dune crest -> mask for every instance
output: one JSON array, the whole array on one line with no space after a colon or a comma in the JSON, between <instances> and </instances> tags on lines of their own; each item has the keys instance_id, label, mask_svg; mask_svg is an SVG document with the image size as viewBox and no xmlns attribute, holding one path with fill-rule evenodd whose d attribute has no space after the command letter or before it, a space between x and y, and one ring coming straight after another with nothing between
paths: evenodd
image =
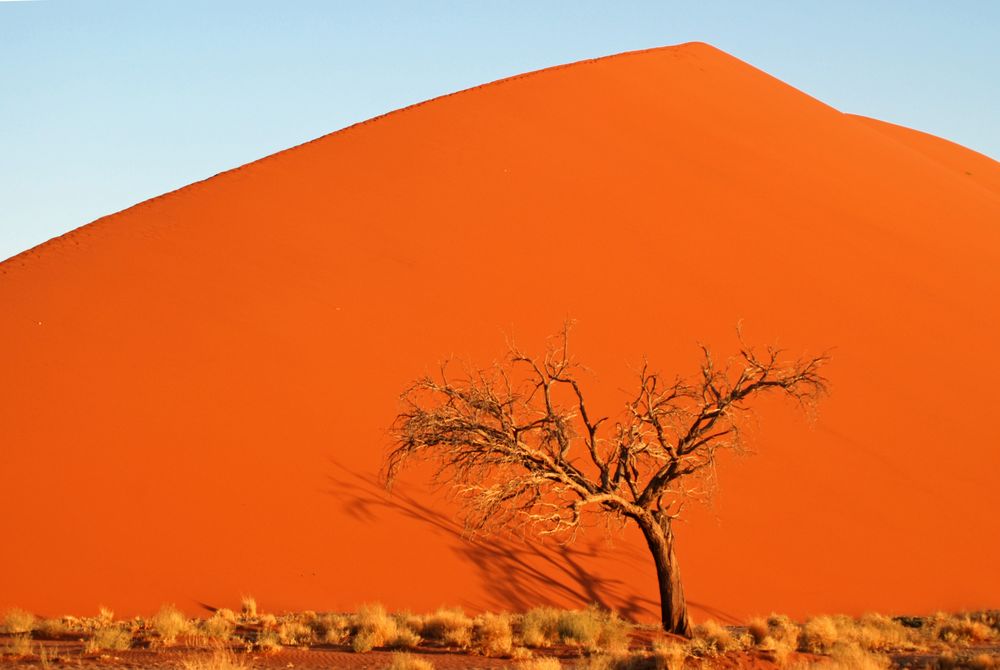
<instances>
[{"instance_id":1,"label":"dune crest","mask_svg":"<svg viewBox=\"0 0 1000 670\"><path fill-rule=\"evenodd\" d=\"M1000 592L997 570L1000 452L986 420L996 398L1000 240L1000 165L952 143L880 122L845 115L717 49L696 43L559 66L435 99L340 131L113 214L0 264L0 363L8 381L0 387L0 495L8 549L0 555L0 603L51 615L92 612L101 603L123 613L154 611L166 601L193 612L202 603L232 607L252 593L265 609L349 609L370 600L422 612L449 603L476 609L518 609L545 602L570 607L598 601L644 619L654 612L655 575L636 535L590 533L572 550L504 541L470 544L456 527L451 503L415 478L388 499L375 482L404 385L451 354L485 364L502 353L505 333L536 351L567 315L577 319L576 350L595 375L589 395L605 415L620 412L633 365L644 353L658 370L691 374L703 341L724 357L736 349L735 325L742 320L748 340L815 352L832 348L831 391L813 423L778 403L761 407L753 457L724 462L715 506L693 512L679 532L679 557L695 617L731 619L762 612L911 612L996 605Z\"/></svg>"}]
</instances>

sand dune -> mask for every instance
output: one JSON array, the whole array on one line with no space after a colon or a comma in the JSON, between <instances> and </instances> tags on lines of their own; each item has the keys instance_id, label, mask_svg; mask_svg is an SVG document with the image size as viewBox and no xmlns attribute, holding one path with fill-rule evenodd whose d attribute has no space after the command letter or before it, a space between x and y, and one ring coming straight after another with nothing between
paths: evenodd
<instances>
[{"instance_id":1,"label":"sand dune","mask_svg":"<svg viewBox=\"0 0 1000 670\"><path fill-rule=\"evenodd\" d=\"M450 353L484 363L501 354L509 332L526 348L538 348L567 315L577 318L577 353L594 371L591 393L607 414L620 410L633 365L645 353L659 370L691 373L702 340L727 355L740 319L749 341L785 343L794 353L832 349L832 392L813 423L777 401L761 407L753 457L726 461L715 507L695 511L680 532L680 558L695 616L739 617L759 612L921 611L997 604L1000 597L997 439L990 420L997 400L1000 272L1000 164L955 144L880 122L846 115L705 44L688 44L583 62L508 79L379 117L103 218L0 264L0 366L6 377L0 388L0 497L5 551L0 552L0 608L15 604L45 614L92 612L102 603L122 613L152 611L168 601L194 612L200 602L233 607L242 593L253 593L264 608L349 608L371 599L421 612L447 602L475 609L600 601L647 617L656 578L634 535L588 534L573 551L462 541L448 501L414 482L387 501L370 482L382 460L399 390Z\"/></svg>"}]
</instances>

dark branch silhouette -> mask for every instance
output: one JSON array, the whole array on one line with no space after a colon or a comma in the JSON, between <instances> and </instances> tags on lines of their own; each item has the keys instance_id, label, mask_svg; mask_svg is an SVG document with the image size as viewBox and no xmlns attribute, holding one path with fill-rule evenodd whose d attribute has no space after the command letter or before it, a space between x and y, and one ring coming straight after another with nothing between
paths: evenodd
<instances>
[{"instance_id":1,"label":"dark branch silhouette","mask_svg":"<svg viewBox=\"0 0 1000 670\"><path fill-rule=\"evenodd\" d=\"M815 402L826 390L826 379L819 373L826 356L784 361L780 350L770 347L762 354L740 341L739 354L720 368L705 346L699 373L692 381L678 378L668 382L643 363L637 385L621 419L611 428L606 417L592 418L569 349L568 323L542 358L531 357L512 345L507 359L486 370L474 370L454 380L443 365L438 376L419 379L402 394L404 408L392 426L396 444L386 462L385 481L389 487L412 458L436 463L435 482L449 484L466 509L465 526L470 532L519 527L572 542L589 512L602 512L608 522L637 523L654 558L659 583L662 625L667 632L690 636L691 627L674 549L673 523L688 501L708 498L719 450L742 450L742 420L754 398L773 390L806 405Z\"/></svg>"}]
</instances>

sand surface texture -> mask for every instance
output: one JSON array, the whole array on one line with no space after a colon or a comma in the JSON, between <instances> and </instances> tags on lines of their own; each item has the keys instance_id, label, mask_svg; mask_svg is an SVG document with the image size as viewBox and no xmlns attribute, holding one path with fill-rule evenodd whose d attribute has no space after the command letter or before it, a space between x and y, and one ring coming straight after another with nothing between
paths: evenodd
<instances>
[{"instance_id":1,"label":"sand surface texture","mask_svg":"<svg viewBox=\"0 0 1000 670\"><path fill-rule=\"evenodd\" d=\"M450 603L476 610L599 602L643 618L653 613L655 575L636 534L589 532L572 548L463 540L450 502L414 475L388 500L374 483L403 386L451 354L485 364L503 353L505 333L535 352L572 315L576 353L594 371L588 387L595 413L617 415L643 353L661 371L692 374L704 341L722 358L735 351L738 321L750 342L784 344L795 354L831 349L831 392L813 421L777 400L761 404L750 457L725 460L714 507L693 509L678 532L681 567L696 617L738 618L753 613L910 612L996 605L999 598L1000 454L994 424L1000 376L1000 164L959 146L913 131L842 113L708 45L688 44L573 64L505 80L388 114L113 214L0 264L0 427L0 499L5 546L0 555L0 609L13 604L47 616L91 613L102 603L123 614L155 611L165 601L196 612L199 603L236 608L241 594L252 594L268 609L348 610L368 600L422 612Z\"/></svg>"}]
</instances>

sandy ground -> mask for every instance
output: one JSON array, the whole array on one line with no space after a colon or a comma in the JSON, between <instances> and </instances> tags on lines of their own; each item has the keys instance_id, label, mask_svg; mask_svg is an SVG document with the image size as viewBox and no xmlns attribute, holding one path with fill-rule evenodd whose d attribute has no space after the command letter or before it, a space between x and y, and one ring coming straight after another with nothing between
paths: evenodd
<instances>
[{"instance_id":1,"label":"sandy ground","mask_svg":"<svg viewBox=\"0 0 1000 670\"><path fill-rule=\"evenodd\" d=\"M799 618L818 612L926 612L994 606L1000 598L1000 514L1000 455L988 417L995 408L1000 330L1000 165L965 148L879 122L846 115L708 45L691 44L578 63L490 84L371 120L114 214L0 264L0 427L0 506L6 550L0 553L0 603L52 617L109 606L121 616L154 612L165 602L201 614L201 604L232 608L248 593L269 610L352 610L368 600L418 612L456 604L473 612L600 603L642 620L655 612L654 572L637 535L590 531L573 547L463 538L451 502L413 477L389 500L374 485L401 389L451 354L484 365L503 354L505 333L533 352L571 315L578 358L594 372L587 387L594 413L616 417L643 353L665 375L693 373L702 341L724 358L735 351L737 322L750 342L788 346L790 353L831 351L831 392L812 421L777 400L760 405L750 456L722 462L715 506L693 509L678 533L680 566L695 616L731 622L775 610Z\"/></svg>"},{"instance_id":2,"label":"sandy ground","mask_svg":"<svg viewBox=\"0 0 1000 670\"><path fill-rule=\"evenodd\" d=\"M101 667L129 669L152 668L179 668L188 660L211 656L211 651L179 647L164 649L137 649L88 655L83 653L82 643L46 642L43 644L53 660L48 660L48 667ZM307 669L346 668L353 670L383 670L389 666L394 652L378 650L363 654L354 653L345 648L314 647L309 649L286 648L270 653L240 653L236 656L251 668L296 668ZM513 668L518 662L508 659L488 658L455 651L422 649L414 655L432 662L436 670L459 670ZM777 667L764 655L741 653L715 659L710 667L747 670ZM559 658L564 667L570 668L583 661L578 649L556 648L538 654ZM0 658L0 667L41 668L47 667L36 656L22 659ZM804 659L809 655L796 655Z\"/></svg>"}]
</instances>

